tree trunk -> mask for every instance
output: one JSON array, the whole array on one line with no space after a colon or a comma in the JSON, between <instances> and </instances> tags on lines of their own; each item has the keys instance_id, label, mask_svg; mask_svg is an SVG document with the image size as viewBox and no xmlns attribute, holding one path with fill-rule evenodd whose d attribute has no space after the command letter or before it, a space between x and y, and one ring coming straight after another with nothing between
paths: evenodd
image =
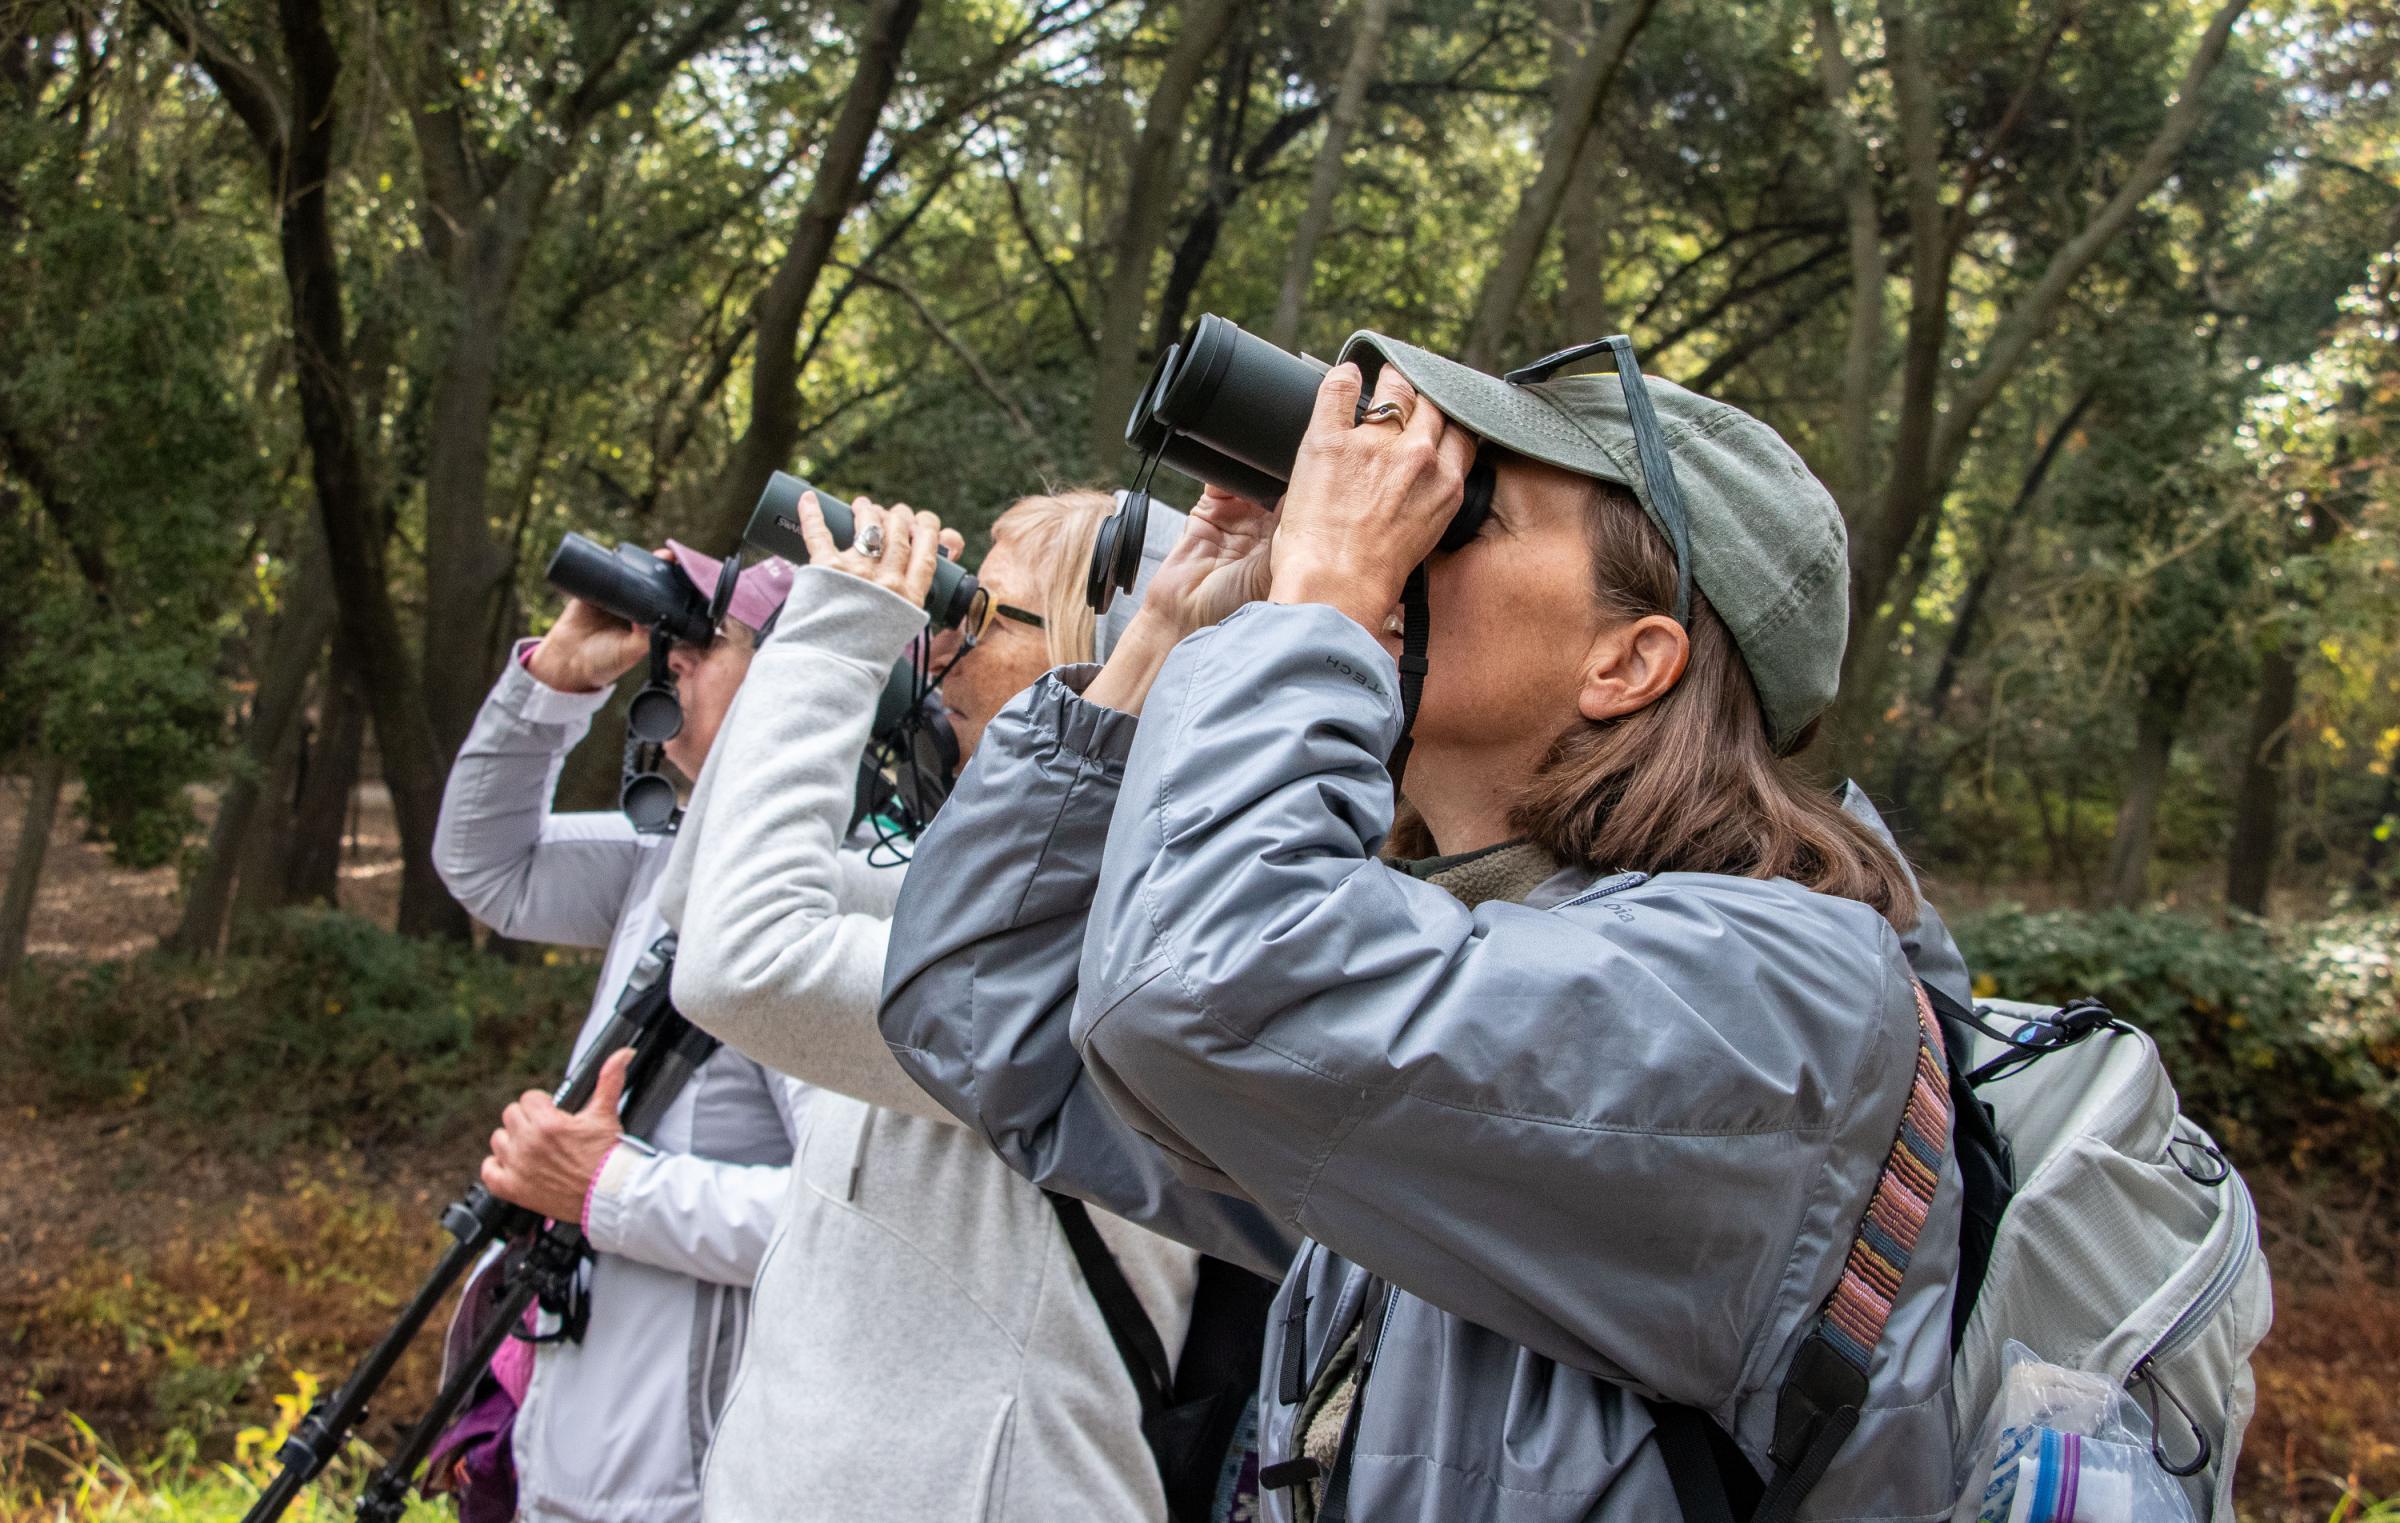
<instances>
[{"instance_id":1,"label":"tree trunk","mask_svg":"<svg viewBox=\"0 0 2400 1523\"><path fill-rule=\"evenodd\" d=\"M1842 46L1832 0L1814 0L1812 18L1834 139L1836 167L1843 192L1851 273L1851 314L1843 361L1836 496L1847 513L1865 506L1874 474L1874 406L1883 339L1886 266L1881 244L1881 218L1866 143L1852 112L1856 81Z\"/></svg>"},{"instance_id":2,"label":"tree trunk","mask_svg":"<svg viewBox=\"0 0 2400 1523\"><path fill-rule=\"evenodd\" d=\"M1654 10L1658 0L1618 0L1588 48L1558 82L1552 120L1545 135L1541 167L1516 206L1495 263L1481 289L1464 348L1464 362L1481 370L1494 370L1506 345L1510 326L1568 190L1574 168L1633 41Z\"/></svg>"},{"instance_id":3,"label":"tree trunk","mask_svg":"<svg viewBox=\"0 0 2400 1523\"><path fill-rule=\"evenodd\" d=\"M315 743L298 775L287 851L278 885L286 903L339 904L339 870L345 833L361 769L366 712L357 669L338 641L328 664Z\"/></svg>"},{"instance_id":4,"label":"tree trunk","mask_svg":"<svg viewBox=\"0 0 2400 1523\"><path fill-rule=\"evenodd\" d=\"M1143 379L1141 368L1150 275L1154 257L1163 240L1180 187L1177 164L1187 110L1205 75L1206 63L1226 36L1243 0L1192 0L1175 34L1132 152L1124 205L1108 240L1107 272L1102 292L1089 440L1090 460L1096 468L1118 456L1127 415Z\"/></svg>"},{"instance_id":5,"label":"tree trunk","mask_svg":"<svg viewBox=\"0 0 2400 1523\"><path fill-rule=\"evenodd\" d=\"M1878 503L1851 506L1851 557L1854 627L1863 627L1882 605L1917 530L1954 481L1978 422L2049 327L2070 289L2160 186L2204 117L2203 89L2224 55L2232 28L2250 0L2225 0L2200 39L2162 124L2110 199L2050 259L2024 295L2003 313L1972 372L1943 405L1943 348L1950 322L1947 304L1952 267L1971 206L1944 207L1939 180L1941 129L1917 11L1902 0L1883 0L1882 9L1908 175L1912 265L1910 317L1903 351L1900 418Z\"/></svg>"},{"instance_id":6,"label":"tree trunk","mask_svg":"<svg viewBox=\"0 0 2400 1523\"><path fill-rule=\"evenodd\" d=\"M1369 88L1373 84L1385 34L1396 0L1361 0L1351 45L1328 116L1325 134L1312 169L1308 195L1287 259L1275 312L1266 334L1271 343L1288 350L1297 348L1300 323L1312 277L1316 251L1330 225L1349 139L1364 116Z\"/></svg>"},{"instance_id":7,"label":"tree trunk","mask_svg":"<svg viewBox=\"0 0 2400 1523\"><path fill-rule=\"evenodd\" d=\"M2288 738L2298 692L2298 652L2288 640L2266 655L2262 667L2236 795L2234 824L2229 856L2226 895L2228 905L2258 916L2265 915L2281 838L2281 807Z\"/></svg>"},{"instance_id":8,"label":"tree trunk","mask_svg":"<svg viewBox=\"0 0 2400 1523\"><path fill-rule=\"evenodd\" d=\"M336 614L321 535L309 533L310 550L294 569L288 587L290 600L268 638L243 739L244 766L226 783L201 866L187 891L179 921L165 945L187 954L212 955L221 945L235 901L235 888L263 799L281 809L285 796L274 788L275 779L289 775L303 737L302 709L309 678L335 626Z\"/></svg>"},{"instance_id":9,"label":"tree trunk","mask_svg":"<svg viewBox=\"0 0 2400 1523\"><path fill-rule=\"evenodd\" d=\"M788 465L800 433L799 334L807 306L846 219L864 194L860 173L920 9L920 0L873 0L860 39L857 65L832 132L827 137L810 192L797 220L786 254L756 302L750 422L730 452L715 493L716 507L712 531L722 543L737 538L771 473Z\"/></svg>"},{"instance_id":10,"label":"tree trunk","mask_svg":"<svg viewBox=\"0 0 2400 1523\"><path fill-rule=\"evenodd\" d=\"M425 487L425 597L421 666L428 712L443 756L456 754L495 671L495 630L508 561L490 526L489 469L502 340L515 285L515 269L502 267L506 252L486 253L497 234L462 239L456 327L434 373L430 389Z\"/></svg>"},{"instance_id":11,"label":"tree trunk","mask_svg":"<svg viewBox=\"0 0 2400 1523\"><path fill-rule=\"evenodd\" d=\"M2299 669L2309 647L2307 628L2287 629L2264 659L2238 786L2226 892L2228 904L2264 917L2282 840L2282 807L2290 731L2297 704ZM2295 550L2311 554L2323 551L2339 535L2344 521L2332 498L2346 494L2352 439L2346 430L2336 438L2331 465L2333 491L2311 503L2306 529L2293 536ZM2354 410L2361 399L2356 387L2345 390L2343 404Z\"/></svg>"},{"instance_id":12,"label":"tree trunk","mask_svg":"<svg viewBox=\"0 0 2400 1523\"><path fill-rule=\"evenodd\" d=\"M68 769L64 755L46 751L36 753L29 779L29 792L19 826L19 835L4 896L0 896L0 984L12 977L25 958L29 928L45 859Z\"/></svg>"},{"instance_id":13,"label":"tree trunk","mask_svg":"<svg viewBox=\"0 0 2400 1523\"><path fill-rule=\"evenodd\" d=\"M390 587L378 507L360 434L345 324L341 262L333 240L328 195L337 130L336 86L342 64L320 0L280 0L276 11L290 97L280 97L276 71L240 57L178 4L141 0L144 8L205 72L260 151L276 211L279 248L290 309L302 432L309 447L312 485L327 544L340 627L361 660L398 822L404 857L400 925L407 932L465 936L469 923L432 870L431 845L445 773Z\"/></svg>"},{"instance_id":14,"label":"tree trunk","mask_svg":"<svg viewBox=\"0 0 2400 1523\"><path fill-rule=\"evenodd\" d=\"M2024 473L2012 502L1984 532L1992 543L1962 600L1922 712L1909 716L1909 728L1895 761L1890 795L1903 809L1911 802L1908 791L1914 784L1914 757L1925 733L1945 713L1956 675L1981 615L1982 605L2014 533L2031 512L2059 452L2093 402L2094 392L2087 386L2053 428ZM1923 544L1889 616L1862 634L1854 631L1853 642L1871 645L1874 650L1862 655L1834 708L1829 712L1824 730L1830 755L1858 762L1870 720L1871 706L1889 668L1899 621L1907 616L1923 583L1939 519L1923 526Z\"/></svg>"},{"instance_id":15,"label":"tree trunk","mask_svg":"<svg viewBox=\"0 0 2400 1523\"><path fill-rule=\"evenodd\" d=\"M2105 904L2112 907L2135 908L2147 900L2147 881L2157 814L2167 783L2172 752L2193 680L2190 668L2172 667L2151 674L2138 708L2136 744L2111 846Z\"/></svg>"}]
</instances>

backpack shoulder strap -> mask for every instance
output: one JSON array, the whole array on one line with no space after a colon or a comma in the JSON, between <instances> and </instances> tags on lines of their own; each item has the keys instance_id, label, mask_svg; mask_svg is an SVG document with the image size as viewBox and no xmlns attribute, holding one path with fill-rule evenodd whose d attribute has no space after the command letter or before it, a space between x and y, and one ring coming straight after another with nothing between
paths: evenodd
<instances>
[{"instance_id":1,"label":"backpack shoulder strap","mask_svg":"<svg viewBox=\"0 0 2400 1523\"><path fill-rule=\"evenodd\" d=\"M1675 1492L1682 1523L1741 1523L1752 1518L1760 1503L1764 1483L1722 1427L1697 1408L1662 1402L1649 1402L1657 1446Z\"/></svg>"},{"instance_id":2,"label":"backpack shoulder strap","mask_svg":"<svg viewBox=\"0 0 2400 1523\"><path fill-rule=\"evenodd\" d=\"M1115 1258L1101 1238L1083 1201L1054 1192L1044 1191L1136 1391L1145 1422L1168 1406L1172 1389L1171 1367L1162 1340Z\"/></svg>"},{"instance_id":3,"label":"backpack shoulder strap","mask_svg":"<svg viewBox=\"0 0 2400 1523\"><path fill-rule=\"evenodd\" d=\"M1950 1070L1943 1033L1922 982L1915 987L1918 1038L1915 1069L1900 1123L1837 1283L1794 1359L1778 1397L1770 1455L1776 1469L1755 1516L1755 1523L1789 1523L1859 1421L1868 1393L1867 1372L1930 1210L1950 1151L1952 1126Z\"/></svg>"},{"instance_id":4,"label":"backpack shoulder strap","mask_svg":"<svg viewBox=\"0 0 2400 1523\"><path fill-rule=\"evenodd\" d=\"M1951 1323L1953 1352L1958 1348L1985 1281L2001 1221L2016 1191L2015 1164L2008 1139L1999 1129L1992 1105L1976 1096L1968 1069L1971 1034L1987 1024L1980 1016L1929 983L1922 986L1942 1026L1948 1084L1953 1114L1952 1143L1963 1186L1959 1263Z\"/></svg>"}]
</instances>

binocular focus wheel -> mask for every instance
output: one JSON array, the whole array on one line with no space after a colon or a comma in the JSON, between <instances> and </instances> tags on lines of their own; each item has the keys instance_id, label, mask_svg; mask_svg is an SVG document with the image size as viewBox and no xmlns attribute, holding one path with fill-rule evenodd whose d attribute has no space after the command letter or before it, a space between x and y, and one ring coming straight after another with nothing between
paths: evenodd
<instances>
[{"instance_id":1,"label":"binocular focus wheel","mask_svg":"<svg viewBox=\"0 0 2400 1523\"><path fill-rule=\"evenodd\" d=\"M678 806L676 790L668 779L657 773L642 773L625 780L620 799L621 809L638 830L653 831L663 828L672 818Z\"/></svg>"}]
</instances>

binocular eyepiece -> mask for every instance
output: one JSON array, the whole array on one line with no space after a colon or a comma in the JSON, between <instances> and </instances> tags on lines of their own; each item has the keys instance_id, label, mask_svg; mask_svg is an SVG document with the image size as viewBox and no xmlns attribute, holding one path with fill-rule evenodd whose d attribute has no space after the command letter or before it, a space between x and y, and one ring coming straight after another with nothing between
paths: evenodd
<instances>
[{"instance_id":1,"label":"binocular eyepiece","mask_svg":"<svg viewBox=\"0 0 2400 1523\"><path fill-rule=\"evenodd\" d=\"M1149 506L1148 483L1158 464L1247 499L1272 505L1284 494L1314 407L1319 384L1329 367L1313 358L1291 355L1215 314L1206 314L1161 355L1126 424L1125 441L1145 457L1141 472L1097 537L1086 587L1087 602L1104 611L1118 591L1130 591L1140 570ZM1461 505L1439 547L1451 551L1471 539L1489 510L1492 472L1479 453ZM1362 411L1382 357L1363 345L1354 356L1363 370Z\"/></svg>"},{"instance_id":2,"label":"binocular eyepiece","mask_svg":"<svg viewBox=\"0 0 2400 1523\"><path fill-rule=\"evenodd\" d=\"M800 502L803 495L816 490L820 510L835 544L848 547L854 536L854 518L849 504L788 473L776 471L759 498L743 535L744 546L803 565L810 559L801 531ZM938 561L925 605L933 629L938 630L961 624L973 607L979 583L956 561L945 557Z\"/></svg>"}]
</instances>

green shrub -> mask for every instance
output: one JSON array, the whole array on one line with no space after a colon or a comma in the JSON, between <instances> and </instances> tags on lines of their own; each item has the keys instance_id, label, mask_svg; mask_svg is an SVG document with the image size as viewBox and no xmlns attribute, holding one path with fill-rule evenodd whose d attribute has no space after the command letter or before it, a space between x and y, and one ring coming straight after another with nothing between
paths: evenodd
<instances>
[{"instance_id":1,"label":"green shrub","mask_svg":"<svg viewBox=\"0 0 2400 1523\"><path fill-rule=\"evenodd\" d=\"M2004 907L1964 918L1955 929L1983 994L2053 1002L2090 994L2155 1038L2178 1087L2184 1109L2245 1161L2307 1166L2334 1164L2369 1177L2400 1160L2400 991L2393 974L2400 950L2400 915L2346 917L2282 928L2246 918L2221 921L2172 911L2030 912Z\"/></svg>"},{"instance_id":2,"label":"green shrub","mask_svg":"<svg viewBox=\"0 0 2400 1523\"><path fill-rule=\"evenodd\" d=\"M512 963L460 944L405 938L338 911L304 910L270 915L248 929L221 962L154 954L78 967L34 964L9 992L16 1014L0 1025L0 1048L23 1093L47 1105L132 1107L265 1153L299 1138L341 1137L364 1146L453 1136L462 1117L495 1115L508 1098L555 1076L590 998L594 967L550 956L538 963Z\"/></svg>"}]
</instances>

